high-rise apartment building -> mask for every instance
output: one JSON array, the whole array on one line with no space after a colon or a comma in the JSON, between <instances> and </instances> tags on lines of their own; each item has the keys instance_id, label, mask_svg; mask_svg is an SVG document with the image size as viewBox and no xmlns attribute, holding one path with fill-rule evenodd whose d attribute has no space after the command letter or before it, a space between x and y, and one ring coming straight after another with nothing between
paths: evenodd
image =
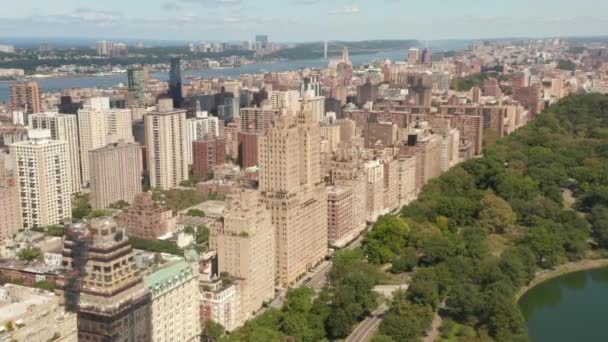
<instances>
[{"instance_id":1,"label":"high-rise apartment building","mask_svg":"<svg viewBox=\"0 0 608 342\"><path fill-rule=\"evenodd\" d=\"M188 159L188 164L193 164L193 159L192 146L193 142L219 137L220 134L219 129L219 121L217 117L209 116L207 112L197 111L195 118L186 119L187 128L186 141L186 155Z\"/></svg>"},{"instance_id":2,"label":"high-rise apartment building","mask_svg":"<svg viewBox=\"0 0 608 342\"><path fill-rule=\"evenodd\" d=\"M77 313L78 341L118 341L129 342L152 341L152 328L151 296L135 264L134 253L123 227L119 226L112 218L96 218L87 223L80 223L69 228L64 240L62 266L69 270L64 278L63 285L66 307L69 310Z\"/></svg>"},{"instance_id":3,"label":"high-rise apartment building","mask_svg":"<svg viewBox=\"0 0 608 342\"><path fill-rule=\"evenodd\" d=\"M328 200L328 240L332 246L343 247L357 236L359 230L353 229L353 223L354 197L352 188L344 186L332 186L327 188Z\"/></svg>"},{"instance_id":4,"label":"high-rise apartment building","mask_svg":"<svg viewBox=\"0 0 608 342\"><path fill-rule=\"evenodd\" d=\"M261 201L258 191L252 190L238 189L228 196L224 218L224 226L213 233L211 245L218 251L219 273L225 272L243 281L242 289L239 293L240 299L239 320L247 320L257 311L261 308L264 302L274 298L276 257L275 252L275 234L271 213Z\"/></svg>"},{"instance_id":5,"label":"high-rise apartment building","mask_svg":"<svg viewBox=\"0 0 608 342\"><path fill-rule=\"evenodd\" d=\"M16 173L21 200L21 211L24 228L43 227L64 222L71 218L71 174L68 162L67 143L63 141L55 141L50 139L50 132L46 130L30 130L29 135L30 140L16 143L9 146L15 159Z\"/></svg>"},{"instance_id":6,"label":"high-rise apartment building","mask_svg":"<svg viewBox=\"0 0 608 342\"><path fill-rule=\"evenodd\" d=\"M253 167L258 165L258 140L261 136L260 134L239 132L238 135L238 159L239 165L243 168Z\"/></svg>"},{"instance_id":7,"label":"high-rise apartment building","mask_svg":"<svg viewBox=\"0 0 608 342\"><path fill-rule=\"evenodd\" d=\"M110 109L107 113L107 138L106 143L114 142L120 140L127 142L134 142L134 139L132 129L132 116L131 109Z\"/></svg>"},{"instance_id":8,"label":"high-rise apartment building","mask_svg":"<svg viewBox=\"0 0 608 342\"><path fill-rule=\"evenodd\" d=\"M145 124L148 168L150 173L150 183L153 188L170 189L179 186L181 182L188 179L188 159L186 155L186 111L174 109L172 99L159 99L157 107L157 111L147 114Z\"/></svg>"},{"instance_id":9,"label":"high-rise apartment building","mask_svg":"<svg viewBox=\"0 0 608 342\"><path fill-rule=\"evenodd\" d=\"M91 201L92 207L96 209L105 208L114 203L122 200L127 202L132 203L136 195L142 192L141 176L142 174L142 165L141 148L139 144L133 142L129 143L122 140L104 147L89 151L90 168L91 178Z\"/></svg>"},{"instance_id":10,"label":"high-rise apartment building","mask_svg":"<svg viewBox=\"0 0 608 342\"><path fill-rule=\"evenodd\" d=\"M260 108L256 107L250 107L246 108L240 108L241 128L241 132L250 133L263 134L271 127L272 123L275 119L280 113L280 109L275 109L271 107L264 107Z\"/></svg>"},{"instance_id":11,"label":"high-rise apartment building","mask_svg":"<svg viewBox=\"0 0 608 342\"><path fill-rule=\"evenodd\" d=\"M319 79L319 75L310 75L303 78L300 88L300 98L311 98L318 97L322 96L322 85Z\"/></svg>"},{"instance_id":12,"label":"high-rise apartment building","mask_svg":"<svg viewBox=\"0 0 608 342\"><path fill-rule=\"evenodd\" d=\"M44 113L36 113L29 116L29 124L31 129L45 129L50 130L51 135L51 139L56 140L65 141L67 144L68 162L70 166L71 178L71 194L81 192L82 182L80 156L78 128L78 121L76 115L66 114L60 114L56 112L46 112Z\"/></svg>"},{"instance_id":13,"label":"high-rise apartment building","mask_svg":"<svg viewBox=\"0 0 608 342\"><path fill-rule=\"evenodd\" d=\"M289 90L287 91L271 91L268 97L273 110L274 109L285 109L288 113L295 116L301 107L300 102L300 92L293 90Z\"/></svg>"},{"instance_id":14,"label":"high-rise apartment building","mask_svg":"<svg viewBox=\"0 0 608 342\"><path fill-rule=\"evenodd\" d=\"M3 240L12 238L19 230L23 228L19 193L16 181L11 177L3 177L0 171L0 218L0 241Z\"/></svg>"},{"instance_id":15,"label":"high-rise apartment building","mask_svg":"<svg viewBox=\"0 0 608 342\"><path fill-rule=\"evenodd\" d=\"M226 153L226 138L217 138L213 137L207 139L193 142L192 151L193 149L193 174L203 179L206 179L210 172L213 173L213 167L225 163Z\"/></svg>"},{"instance_id":16,"label":"high-rise apartment building","mask_svg":"<svg viewBox=\"0 0 608 342\"><path fill-rule=\"evenodd\" d=\"M145 277L145 282L151 294L151 324L152 328L150 341L157 342L173 341L178 342L190 342L198 340L201 331L199 303L196 299L199 295L199 284L198 273L184 259L170 263Z\"/></svg>"},{"instance_id":17,"label":"high-rise apartment building","mask_svg":"<svg viewBox=\"0 0 608 342\"><path fill-rule=\"evenodd\" d=\"M325 98L321 96L317 96L315 97L311 97L303 98L301 101L302 110L311 114L313 121L317 123L322 121L325 116Z\"/></svg>"},{"instance_id":18,"label":"high-rise apartment building","mask_svg":"<svg viewBox=\"0 0 608 342\"><path fill-rule=\"evenodd\" d=\"M320 136L318 123L313 121L311 113L301 112L297 117L286 115L279 116L265 135L261 136L258 143L260 188L264 201L271 210L273 223L277 233L277 282L285 287L294 283L298 277L323 260L327 252L327 197L320 169Z\"/></svg>"},{"instance_id":19,"label":"high-rise apartment building","mask_svg":"<svg viewBox=\"0 0 608 342\"><path fill-rule=\"evenodd\" d=\"M108 114L110 110L109 99L106 97L90 98L90 103L86 105L82 109L78 111L78 119L80 147L80 153L82 176L82 180L85 185L89 184L90 180L89 151L95 149L103 147L107 144L108 126Z\"/></svg>"},{"instance_id":20,"label":"high-rise apartment building","mask_svg":"<svg viewBox=\"0 0 608 342\"><path fill-rule=\"evenodd\" d=\"M29 81L27 82L23 82L17 83L11 86L11 108L14 110L22 110L27 114L38 113L42 111L41 99L39 85L36 81Z\"/></svg>"},{"instance_id":21,"label":"high-rise apartment building","mask_svg":"<svg viewBox=\"0 0 608 342\"><path fill-rule=\"evenodd\" d=\"M132 93L135 104L140 105L145 104L146 100L146 72L144 68L140 67L133 68L129 68L127 71L128 77L128 89L130 93Z\"/></svg>"},{"instance_id":22,"label":"high-rise apartment building","mask_svg":"<svg viewBox=\"0 0 608 342\"><path fill-rule=\"evenodd\" d=\"M169 94L173 102L174 108L181 108L182 103L183 103L181 65L181 58L177 57L172 57L170 61L170 65Z\"/></svg>"},{"instance_id":23,"label":"high-rise apartment building","mask_svg":"<svg viewBox=\"0 0 608 342\"><path fill-rule=\"evenodd\" d=\"M110 57L115 58L123 58L128 57L128 47L125 43L109 41L104 40L97 42L97 51L100 56Z\"/></svg>"},{"instance_id":24,"label":"high-rise apartment building","mask_svg":"<svg viewBox=\"0 0 608 342\"><path fill-rule=\"evenodd\" d=\"M408 50L408 54L407 61L409 64L415 64L419 63L420 59L420 52L418 48L411 48Z\"/></svg>"}]
</instances>

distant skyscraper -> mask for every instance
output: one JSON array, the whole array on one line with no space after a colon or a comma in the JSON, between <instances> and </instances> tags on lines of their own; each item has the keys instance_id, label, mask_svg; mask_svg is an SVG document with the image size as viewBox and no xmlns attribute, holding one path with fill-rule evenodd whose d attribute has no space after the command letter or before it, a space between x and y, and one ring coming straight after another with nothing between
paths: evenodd
<instances>
[{"instance_id":1,"label":"distant skyscraper","mask_svg":"<svg viewBox=\"0 0 608 342\"><path fill-rule=\"evenodd\" d=\"M267 35L256 35L256 42L260 44L263 49L267 48L269 40Z\"/></svg>"},{"instance_id":2,"label":"distant skyscraper","mask_svg":"<svg viewBox=\"0 0 608 342\"><path fill-rule=\"evenodd\" d=\"M146 99L145 100L145 95L146 89L145 84L146 72L144 68L139 67L137 68L128 68L128 89L133 95L136 104L144 104Z\"/></svg>"},{"instance_id":3,"label":"distant skyscraper","mask_svg":"<svg viewBox=\"0 0 608 342\"><path fill-rule=\"evenodd\" d=\"M83 223L70 227L64 239L62 264L68 271L63 282L66 309L77 313L78 329L78 341L115 341L128 342L151 341L152 330L151 299L150 292L145 285L134 261L134 253L124 229L112 219L107 217L94 219L87 223Z\"/></svg>"},{"instance_id":4,"label":"distant skyscraper","mask_svg":"<svg viewBox=\"0 0 608 342\"><path fill-rule=\"evenodd\" d=\"M186 110L174 109L171 99L160 99L157 106L157 110L146 115L145 127L146 135L148 162L148 167L150 174L150 180L152 188L169 189L174 188L180 185L180 183L188 178L188 159L186 155Z\"/></svg>"},{"instance_id":5,"label":"distant skyscraper","mask_svg":"<svg viewBox=\"0 0 608 342\"><path fill-rule=\"evenodd\" d=\"M50 132L46 130L30 130L29 135L30 140L17 143L10 145L11 152L14 156L16 165L18 184L21 195L21 210L23 221L23 227L28 228L43 227L61 223L71 217L71 174L68 162L67 142L50 140Z\"/></svg>"},{"instance_id":6,"label":"distant skyscraper","mask_svg":"<svg viewBox=\"0 0 608 342\"><path fill-rule=\"evenodd\" d=\"M422 52L421 56L420 57L420 62L424 64L431 64L432 62L432 53L430 48L428 47L426 47Z\"/></svg>"},{"instance_id":7,"label":"distant skyscraper","mask_svg":"<svg viewBox=\"0 0 608 342\"><path fill-rule=\"evenodd\" d=\"M91 182L91 203L94 209L105 208L112 204L121 200L132 203L136 195L142 192L141 178L142 170L142 166L141 149L139 144L133 142L129 143L121 140L116 143L113 143L101 148L89 151Z\"/></svg>"},{"instance_id":8,"label":"distant skyscraper","mask_svg":"<svg viewBox=\"0 0 608 342\"><path fill-rule=\"evenodd\" d=\"M319 80L319 75L309 75L311 76L304 77L301 86L300 96L301 98L322 96L322 86Z\"/></svg>"},{"instance_id":9,"label":"distant skyscraper","mask_svg":"<svg viewBox=\"0 0 608 342\"><path fill-rule=\"evenodd\" d=\"M33 81L17 83L11 86L11 108L14 110L23 110L27 114L38 113L42 111L40 91L38 82Z\"/></svg>"},{"instance_id":10,"label":"distant skyscraper","mask_svg":"<svg viewBox=\"0 0 608 342\"><path fill-rule=\"evenodd\" d=\"M174 108L181 108L182 102L183 102L182 87L181 62L181 57L172 57L170 61L170 69L169 90L169 94L173 100L173 104Z\"/></svg>"},{"instance_id":11,"label":"distant skyscraper","mask_svg":"<svg viewBox=\"0 0 608 342\"><path fill-rule=\"evenodd\" d=\"M71 193L77 193L81 191L82 183L79 142L77 116L69 114L59 114L56 112L46 112L33 114L29 116L30 127L34 129L46 129L50 130L52 139L64 141L67 143L68 163L70 164L71 176Z\"/></svg>"},{"instance_id":12,"label":"distant skyscraper","mask_svg":"<svg viewBox=\"0 0 608 342\"><path fill-rule=\"evenodd\" d=\"M408 51L408 52L407 62L410 64L418 64L420 61L420 52L418 48L410 48Z\"/></svg>"},{"instance_id":13,"label":"distant skyscraper","mask_svg":"<svg viewBox=\"0 0 608 342\"><path fill-rule=\"evenodd\" d=\"M349 56L349 51L347 47L344 47L343 50L342 59L342 63L349 65L351 65L351 62Z\"/></svg>"}]
</instances>

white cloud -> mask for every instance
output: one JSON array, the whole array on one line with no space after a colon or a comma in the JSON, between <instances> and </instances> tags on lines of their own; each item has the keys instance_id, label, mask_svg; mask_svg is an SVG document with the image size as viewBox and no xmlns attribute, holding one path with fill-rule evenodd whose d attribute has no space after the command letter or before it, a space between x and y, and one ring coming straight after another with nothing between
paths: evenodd
<instances>
[{"instance_id":1,"label":"white cloud","mask_svg":"<svg viewBox=\"0 0 608 342\"><path fill-rule=\"evenodd\" d=\"M356 5L352 5L354 6L346 6L330 12L332 14L338 14L342 15L355 14L360 12L361 11L359 7Z\"/></svg>"}]
</instances>

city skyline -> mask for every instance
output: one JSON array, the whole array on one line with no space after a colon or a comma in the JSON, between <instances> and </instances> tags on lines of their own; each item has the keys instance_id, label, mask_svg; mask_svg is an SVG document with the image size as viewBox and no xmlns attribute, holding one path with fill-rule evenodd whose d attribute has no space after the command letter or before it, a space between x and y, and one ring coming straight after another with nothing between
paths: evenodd
<instances>
[{"instance_id":1,"label":"city skyline","mask_svg":"<svg viewBox=\"0 0 608 342\"><path fill-rule=\"evenodd\" d=\"M342 0L329 2L314 0L265 0L255 3L245 0L162 0L121 2L117 0L109 0L100 5L91 1L61 0L53 1L52 6L32 0L25 0L6 8L0 19L0 37L34 37L43 32L45 37L149 39L172 40L178 38L185 40L221 40L236 41L250 39L257 33L269 35L273 41L289 42L319 40L406 39L470 39L512 37L581 36L607 34L605 27L608 20L604 16L590 14L608 11L608 3L600 3L590 0L580 0L575 7L565 0L553 1L543 0L532 3L523 0L501 1L486 5L477 0L470 0L446 4L439 0L416 3L400 0L383 0L379 2ZM73 27L78 27L78 33L74 32ZM310 18L315 18L313 26Z\"/></svg>"}]
</instances>

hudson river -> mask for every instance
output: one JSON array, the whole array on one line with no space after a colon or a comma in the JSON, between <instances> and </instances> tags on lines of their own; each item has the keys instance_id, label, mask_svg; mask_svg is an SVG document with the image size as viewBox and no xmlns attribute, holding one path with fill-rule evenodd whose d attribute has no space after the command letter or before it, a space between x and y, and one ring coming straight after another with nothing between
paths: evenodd
<instances>
[{"instance_id":1,"label":"hudson river","mask_svg":"<svg viewBox=\"0 0 608 342\"><path fill-rule=\"evenodd\" d=\"M235 68L221 69L189 70L182 73L184 77L203 77L207 78L222 77L238 78L240 74L252 74L268 72L276 72L298 70L306 68L323 68L328 65L328 61L324 59L312 59L308 60L299 60L250 64ZM91 87L108 88L117 85L121 83L126 85L128 76L124 73L108 76L57 77L55 78L40 78L34 80L38 81L43 92L54 91L70 88L87 88ZM393 61L401 61L405 59L407 51L396 51L380 52L375 54L357 55L350 57L353 64L360 65L368 63L373 60L384 59L388 58ZM0 102L8 101L10 98L10 82L0 82ZM152 77L162 80L168 80L168 73L153 73Z\"/></svg>"}]
</instances>

